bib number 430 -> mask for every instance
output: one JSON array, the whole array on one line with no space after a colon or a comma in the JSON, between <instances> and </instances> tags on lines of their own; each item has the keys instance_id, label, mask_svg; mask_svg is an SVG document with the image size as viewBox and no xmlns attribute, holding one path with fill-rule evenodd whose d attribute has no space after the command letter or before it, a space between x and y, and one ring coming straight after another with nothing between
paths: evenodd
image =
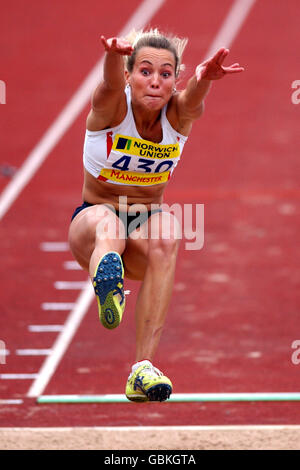
<instances>
[{"instance_id":1,"label":"bib number 430","mask_svg":"<svg viewBox=\"0 0 300 470\"><path fill-rule=\"evenodd\" d=\"M138 165L135 169L139 171L158 173L167 171L173 166L173 161L166 161L157 163L157 162L152 160L140 158L138 160ZM123 156L111 165L114 168L123 171L130 171L131 156Z\"/></svg>"}]
</instances>

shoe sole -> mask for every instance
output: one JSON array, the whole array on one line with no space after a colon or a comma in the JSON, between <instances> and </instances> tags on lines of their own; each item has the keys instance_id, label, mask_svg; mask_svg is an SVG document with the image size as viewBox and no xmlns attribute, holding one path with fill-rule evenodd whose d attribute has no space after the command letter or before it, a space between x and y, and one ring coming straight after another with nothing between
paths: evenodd
<instances>
[{"instance_id":1,"label":"shoe sole","mask_svg":"<svg viewBox=\"0 0 300 470\"><path fill-rule=\"evenodd\" d=\"M172 388L170 385L166 384L157 384L152 387L148 390L146 392L147 398L148 396L149 401L158 401L160 402L165 401L170 398L170 396L172 392Z\"/></svg>"},{"instance_id":2,"label":"shoe sole","mask_svg":"<svg viewBox=\"0 0 300 470\"><path fill-rule=\"evenodd\" d=\"M140 395L126 395L126 397L129 401L141 403L150 401L149 400L148 398L145 394L144 396Z\"/></svg>"},{"instance_id":3,"label":"shoe sole","mask_svg":"<svg viewBox=\"0 0 300 470\"><path fill-rule=\"evenodd\" d=\"M98 306L100 320L103 326L108 329L114 329L120 324L125 307L125 301L124 290L123 295L124 300L121 306L117 298L116 300L113 291L115 291L119 282L123 283L124 271L122 260L118 253L110 252L103 256L99 263L95 273L93 283L95 290Z\"/></svg>"},{"instance_id":4,"label":"shoe sole","mask_svg":"<svg viewBox=\"0 0 300 470\"><path fill-rule=\"evenodd\" d=\"M172 392L172 387L168 384L158 384L153 386L149 389L150 390L145 391L145 395L126 395L127 399L131 401L138 402L143 402L152 401L161 402L165 401L169 399Z\"/></svg>"}]
</instances>

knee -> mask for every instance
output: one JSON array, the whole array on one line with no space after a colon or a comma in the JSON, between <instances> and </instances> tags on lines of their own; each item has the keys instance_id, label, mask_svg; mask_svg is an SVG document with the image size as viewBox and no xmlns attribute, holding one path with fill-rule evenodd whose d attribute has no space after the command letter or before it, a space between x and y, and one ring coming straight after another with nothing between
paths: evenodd
<instances>
[{"instance_id":1,"label":"knee","mask_svg":"<svg viewBox=\"0 0 300 470\"><path fill-rule=\"evenodd\" d=\"M169 238L165 239L161 238L157 240L151 240L149 245L148 258L148 263L157 263L162 266L163 265L170 265L170 263L175 262L180 244L180 240L175 238Z\"/></svg>"},{"instance_id":2,"label":"knee","mask_svg":"<svg viewBox=\"0 0 300 470\"><path fill-rule=\"evenodd\" d=\"M155 257L159 255L162 259L168 259L173 256L176 256L179 248L181 237L181 233L180 226L176 218L169 213L165 213L159 218L157 217L154 224L151 226L151 230L149 244L149 248L148 255Z\"/></svg>"}]
</instances>

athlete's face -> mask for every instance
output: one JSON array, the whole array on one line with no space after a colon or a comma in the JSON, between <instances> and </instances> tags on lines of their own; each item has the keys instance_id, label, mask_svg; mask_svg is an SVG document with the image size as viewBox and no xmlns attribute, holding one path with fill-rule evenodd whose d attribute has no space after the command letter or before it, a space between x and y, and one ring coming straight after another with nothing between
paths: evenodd
<instances>
[{"instance_id":1,"label":"athlete's face","mask_svg":"<svg viewBox=\"0 0 300 470\"><path fill-rule=\"evenodd\" d=\"M132 72L127 74L128 83L131 85L132 103L148 108L149 110L159 110L171 99L175 85L175 58L172 52L165 49L158 49L150 47L142 47L137 53L135 63Z\"/></svg>"}]
</instances>

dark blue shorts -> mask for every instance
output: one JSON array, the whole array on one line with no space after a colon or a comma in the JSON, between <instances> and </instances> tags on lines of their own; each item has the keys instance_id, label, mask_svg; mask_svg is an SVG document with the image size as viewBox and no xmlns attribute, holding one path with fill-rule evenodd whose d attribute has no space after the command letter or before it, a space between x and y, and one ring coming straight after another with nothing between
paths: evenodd
<instances>
[{"instance_id":1,"label":"dark blue shorts","mask_svg":"<svg viewBox=\"0 0 300 470\"><path fill-rule=\"evenodd\" d=\"M114 210L114 212L122 221L124 225L126 232L126 237L128 237L135 229L139 228L142 224L146 222L150 216L154 214L162 211L162 209L158 208L154 209L148 211L132 215L127 213L128 212L122 211ZM87 202L83 202L83 204L75 209L71 219L72 221L76 215L86 208L94 205ZM111 209L113 209L108 205L106 206Z\"/></svg>"}]
</instances>

